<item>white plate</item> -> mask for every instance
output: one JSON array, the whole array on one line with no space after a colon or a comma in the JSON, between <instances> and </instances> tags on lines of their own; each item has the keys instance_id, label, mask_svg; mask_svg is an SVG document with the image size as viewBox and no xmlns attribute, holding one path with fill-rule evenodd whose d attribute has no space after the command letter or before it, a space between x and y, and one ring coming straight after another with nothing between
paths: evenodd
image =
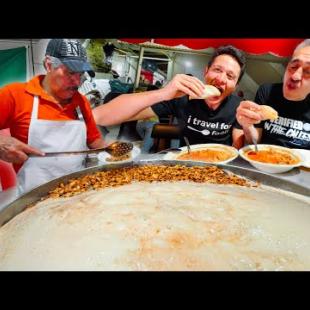
<instances>
[{"instance_id":1,"label":"white plate","mask_svg":"<svg viewBox=\"0 0 310 310\"><path fill-rule=\"evenodd\" d=\"M106 159L110 157L111 157L111 155L105 152L103 152L99 153L98 157L99 161L110 164L113 163L118 163L129 162L131 161L141 153L141 149L136 146L133 146L133 148L131 152L131 158L125 160L117 161L107 161Z\"/></svg>"},{"instance_id":2,"label":"white plate","mask_svg":"<svg viewBox=\"0 0 310 310\"><path fill-rule=\"evenodd\" d=\"M233 160L238 157L238 150L231 146L229 146L221 144L194 144L196 145L191 145L191 150L203 150L212 149L217 148L215 149L221 148L230 151L232 154L231 158L228 159L224 161L214 162L210 162L208 163L219 164L225 164L232 161ZM183 151L179 152L169 152L162 158L165 160L172 160L193 161L197 161L195 160L188 160L178 159L177 157L181 155L182 154L187 153L187 148L186 146L179 148ZM206 162L208 161L204 161L202 162Z\"/></svg>"},{"instance_id":3,"label":"white plate","mask_svg":"<svg viewBox=\"0 0 310 310\"><path fill-rule=\"evenodd\" d=\"M242 158L247 161L253 166L259 170L270 173L281 173L286 172L294 168L294 167L298 167L302 165L303 160L300 154L296 152L292 149L280 146L274 145L262 144L258 144L258 148L259 150L268 149L272 148L273 149L290 153L300 159L300 163L288 165L284 164L273 164L265 163L249 159L245 154L248 150L253 150L254 152L255 148L254 145L249 145L244 147L239 150L239 153Z\"/></svg>"},{"instance_id":4,"label":"white plate","mask_svg":"<svg viewBox=\"0 0 310 310\"><path fill-rule=\"evenodd\" d=\"M302 164L301 165L305 167L310 168L310 150L302 149L292 149L295 151L300 154L303 160Z\"/></svg>"}]
</instances>

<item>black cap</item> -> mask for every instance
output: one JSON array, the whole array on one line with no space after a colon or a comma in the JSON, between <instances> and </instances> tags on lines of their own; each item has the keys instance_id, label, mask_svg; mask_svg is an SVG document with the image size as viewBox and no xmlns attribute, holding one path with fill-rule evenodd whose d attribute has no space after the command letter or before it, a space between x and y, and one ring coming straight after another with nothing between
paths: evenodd
<instances>
[{"instance_id":1,"label":"black cap","mask_svg":"<svg viewBox=\"0 0 310 310\"><path fill-rule=\"evenodd\" d=\"M95 77L95 72L87 60L87 56L85 48L82 45L79 40L71 39L51 39L47 46L45 55L48 55L57 58L73 72L87 72L91 77Z\"/></svg>"}]
</instances>

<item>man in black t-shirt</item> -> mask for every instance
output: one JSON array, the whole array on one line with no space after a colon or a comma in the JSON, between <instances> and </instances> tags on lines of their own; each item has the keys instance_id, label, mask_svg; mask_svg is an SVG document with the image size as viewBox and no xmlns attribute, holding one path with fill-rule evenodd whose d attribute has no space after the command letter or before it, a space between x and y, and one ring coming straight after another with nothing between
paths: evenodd
<instances>
[{"instance_id":1,"label":"man in black t-shirt","mask_svg":"<svg viewBox=\"0 0 310 310\"><path fill-rule=\"evenodd\" d=\"M170 115L176 117L179 125L183 131L183 135L186 136L191 144L208 143L220 143L234 146L240 148L243 144L243 132L236 120L236 111L241 99L233 94L245 70L245 58L243 53L231 45L218 48L212 56L205 70L205 83L214 86L220 90L220 95L209 97L206 99L197 99L203 95L204 89L204 83L195 77L184 74L178 74L164 87L160 89L141 93L129 94L121 95L107 104L94 109L93 112L97 124L107 126L118 124L124 121L150 118L155 116L162 117ZM193 98L189 101L189 96Z\"/></svg>"},{"instance_id":2,"label":"man in black t-shirt","mask_svg":"<svg viewBox=\"0 0 310 310\"><path fill-rule=\"evenodd\" d=\"M203 99L199 99L189 100L188 96L185 96L153 105L152 109L158 117L163 117L167 115L172 115L177 118L178 123L182 130L183 135L186 136L191 144L210 143L219 143L229 145L233 145L232 132L236 135L235 131L240 130L241 126L236 123L236 110L241 100L237 96L229 95L221 103L215 111L207 105ZM179 144L184 145L183 139ZM237 147L237 141L233 144Z\"/></svg>"},{"instance_id":3,"label":"man in black t-shirt","mask_svg":"<svg viewBox=\"0 0 310 310\"><path fill-rule=\"evenodd\" d=\"M269 144L273 144L293 148L310 149L310 39L305 40L296 47L292 57L286 68L283 83L275 84L265 84L259 87L255 99L255 103L250 101L243 101L237 110L237 117L238 121L243 127L246 139L251 144L252 135L255 135L260 143ZM275 120L266 120L262 121L263 117L261 114L260 104L272 106L277 112L279 117ZM252 131L254 123L256 130Z\"/></svg>"}]
</instances>

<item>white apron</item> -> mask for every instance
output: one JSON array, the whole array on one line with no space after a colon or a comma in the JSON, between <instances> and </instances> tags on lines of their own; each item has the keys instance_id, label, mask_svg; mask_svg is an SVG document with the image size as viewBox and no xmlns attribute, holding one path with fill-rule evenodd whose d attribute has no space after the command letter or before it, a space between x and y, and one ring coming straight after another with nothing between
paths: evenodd
<instances>
[{"instance_id":1,"label":"white apron","mask_svg":"<svg viewBox=\"0 0 310 310\"><path fill-rule=\"evenodd\" d=\"M85 122L80 120L61 121L43 120L38 119L39 98L35 95L33 102L32 114L29 127L28 140L28 144L45 152L76 151L88 149L86 142L87 139ZM73 156L37 157L29 157L27 161L22 166L17 175L18 179L18 185L19 195L53 179L61 176L84 168L83 163L85 155L72 155Z\"/></svg>"}]
</instances>

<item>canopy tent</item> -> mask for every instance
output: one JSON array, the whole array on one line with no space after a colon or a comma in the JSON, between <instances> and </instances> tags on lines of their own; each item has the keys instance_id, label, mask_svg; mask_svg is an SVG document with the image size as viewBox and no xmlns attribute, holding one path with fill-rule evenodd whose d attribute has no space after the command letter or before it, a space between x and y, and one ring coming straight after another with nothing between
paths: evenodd
<instances>
[{"instance_id":1,"label":"canopy tent","mask_svg":"<svg viewBox=\"0 0 310 310\"><path fill-rule=\"evenodd\" d=\"M216 39L212 38L164 38L153 39L145 38L123 38L119 41L122 41L134 44L146 44L150 43L154 45L160 45L168 47L183 47L196 50L203 50L211 47L216 48L220 46L230 44L242 50L247 53L255 55L268 54L272 54L281 57L290 57L297 44L298 44L304 40L301 38L245 38L240 39L236 38L220 38Z\"/></svg>"}]
</instances>

